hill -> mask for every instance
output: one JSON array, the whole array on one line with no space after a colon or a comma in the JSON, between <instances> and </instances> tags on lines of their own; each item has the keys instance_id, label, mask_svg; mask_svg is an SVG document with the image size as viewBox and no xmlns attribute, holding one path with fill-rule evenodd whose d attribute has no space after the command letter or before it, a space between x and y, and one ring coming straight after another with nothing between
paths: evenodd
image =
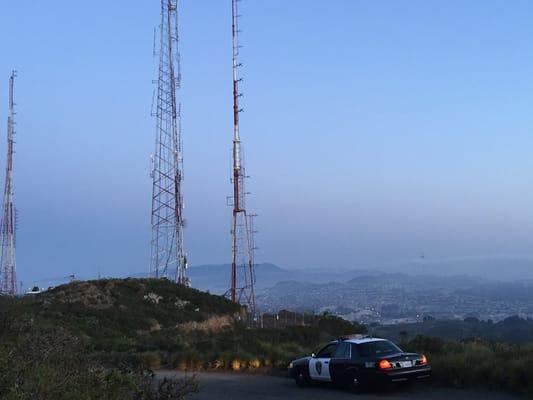
<instances>
[{"instance_id":1,"label":"hill","mask_svg":"<svg viewBox=\"0 0 533 400\"><path fill-rule=\"evenodd\" d=\"M158 383L147 367L153 366L154 357L148 358L148 349L176 348L179 344L176 329L193 324L206 324L214 318L224 317L218 324L231 323L234 315L242 312L240 307L224 299L195 290L180 287L166 280L129 280L74 282L35 296L16 298L0 297L0 398L13 399L136 399L140 400L183 399L185 394L197 389L193 381L166 380Z\"/></svg>"},{"instance_id":2,"label":"hill","mask_svg":"<svg viewBox=\"0 0 533 400\"><path fill-rule=\"evenodd\" d=\"M350 320L360 321L367 324L376 323L384 324L421 321L426 315L440 319L462 319L472 315L481 319L499 321L518 313L527 317L533 317L533 280L507 281L503 282L466 275L466 268L463 274L446 276L392 272L369 271L363 269L348 271L312 269L300 270L287 270L272 264L257 264L256 271L257 280L256 293L257 303L261 310L276 313L280 310L287 309L300 312L322 313L326 311ZM218 294L224 294L227 290L227 283L230 265L203 265L191 267L188 272L194 287L203 290ZM420 265L438 265L437 261L429 261L421 260Z\"/></svg>"},{"instance_id":3,"label":"hill","mask_svg":"<svg viewBox=\"0 0 533 400\"><path fill-rule=\"evenodd\" d=\"M258 263L255 267L256 276L257 280L256 285L256 290L261 291L284 281L297 281L311 283L343 282L364 275L382 274L378 271L356 269L352 270L318 269L311 268L301 269L286 269L270 263ZM208 264L204 265L191 266L188 270L188 275L191 279L195 288L217 294L224 294L228 288L230 273L230 264ZM146 273L141 273L131 276L137 278L146 277ZM169 276L173 276L176 270L169 270Z\"/></svg>"},{"instance_id":4,"label":"hill","mask_svg":"<svg viewBox=\"0 0 533 400\"><path fill-rule=\"evenodd\" d=\"M420 335L424 336L450 340L461 341L480 338L486 340L503 343L530 343L533 338L533 320L529 319L523 319L516 316L512 316L495 323L491 321L481 321L475 318L471 317L464 320L429 320L424 322L379 326L371 326L370 331L373 335L387 337L393 340L402 341L408 338L413 338Z\"/></svg>"},{"instance_id":5,"label":"hill","mask_svg":"<svg viewBox=\"0 0 533 400\"><path fill-rule=\"evenodd\" d=\"M177 285L165 279L109 279L104 280L70 283L38 295L14 299L0 297L0 399L137 399L141 400L182 399L185 394L196 389L193 382L154 382L150 369L167 368L185 370L223 369L242 370L277 367L284 369L290 360L309 353L325 342L347 333L365 333L366 327L326 314L305 317L306 326L287 326L265 329L251 328L244 323L243 309L225 298ZM438 381L449 386L485 385L486 376L493 387L525 394L533 394L531 374L532 345L513 345L474 341L458 342L417 336L408 343L403 343L408 350L428 353ZM519 329L524 321L507 321ZM517 378L509 381L507 372L511 370ZM473 371L469 365L477 365Z\"/></svg>"},{"instance_id":6,"label":"hill","mask_svg":"<svg viewBox=\"0 0 533 400\"><path fill-rule=\"evenodd\" d=\"M233 322L233 317L241 312L241 307L222 297L177 285L165 279L138 279L112 280L77 282L57 287L36 297L30 304L33 311L45 322L60 325L80 335L86 335L92 339L96 350L108 350L126 348L133 346L139 351L159 348L167 341L166 347L176 343L175 336L178 329L187 327L192 323L203 323L218 320L219 325L224 324L228 325Z\"/></svg>"},{"instance_id":7,"label":"hill","mask_svg":"<svg viewBox=\"0 0 533 400\"><path fill-rule=\"evenodd\" d=\"M200 265L189 268L188 274L194 284L194 286L203 290L207 290L213 293L224 294L228 289L230 273L230 264L222 264L220 265ZM257 279L258 289L270 286L283 279L287 275L287 271L273 264L265 263L255 265L255 270Z\"/></svg>"},{"instance_id":8,"label":"hill","mask_svg":"<svg viewBox=\"0 0 533 400\"><path fill-rule=\"evenodd\" d=\"M35 296L28 296L14 301L10 299L0 299L0 312L6 318L19 321L30 320L39 327L61 327L77 337L88 338L92 352L99 353L107 359L114 357L130 359L144 355L151 351L179 351L186 347L185 337L193 328L220 330L233 326L234 320L244 311L240 306L222 297L177 285L166 279L109 279L93 281L81 281L59 286L51 290Z\"/></svg>"},{"instance_id":9,"label":"hill","mask_svg":"<svg viewBox=\"0 0 533 400\"><path fill-rule=\"evenodd\" d=\"M533 281L498 282L467 276L451 276L411 275L403 273L376 273L371 275L364 275L342 282L325 281L321 283L313 283L297 281L280 282L270 288L258 292L258 303L266 310L289 308L296 311L331 312L350 320L361 321L368 324L377 322L382 324L422 320L424 316L431 316L437 319L462 319L473 314L480 319L500 321L519 312L526 316L533 315Z\"/></svg>"},{"instance_id":10,"label":"hill","mask_svg":"<svg viewBox=\"0 0 533 400\"><path fill-rule=\"evenodd\" d=\"M38 295L15 299L0 298L0 313L7 321L29 321L39 329L60 327L76 337L86 339L93 355L111 365L116 365L125 362L156 368L163 366L171 368L205 368L215 365L226 368L236 359L246 364L253 360L256 365L284 365L294 356L310 351L322 342L346 333L355 333L365 331L363 327L332 316L324 316L307 318L312 326L297 326L284 329L251 329L245 324L246 314L242 307L220 296L181 286L166 279L134 279L130 278L74 282L60 286Z\"/></svg>"},{"instance_id":11,"label":"hill","mask_svg":"<svg viewBox=\"0 0 533 400\"><path fill-rule=\"evenodd\" d=\"M514 256L495 256L493 257L472 257L441 259L437 258L433 259L430 257L383 268L389 271L397 271L404 272L415 275L427 275L444 276L465 275L483 277L490 280L505 281L514 281L526 279L533 280L533 259L525 257Z\"/></svg>"}]
</instances>

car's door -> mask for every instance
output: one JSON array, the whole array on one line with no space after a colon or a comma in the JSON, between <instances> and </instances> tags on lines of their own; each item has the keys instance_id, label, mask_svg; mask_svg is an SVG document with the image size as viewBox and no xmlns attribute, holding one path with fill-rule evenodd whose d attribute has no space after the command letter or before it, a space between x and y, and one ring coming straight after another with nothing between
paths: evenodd
<instances>
[{"instance_id":1,"label":"car's door","mask_svg":"<svg viewBox=\"0 0 533 400\"><path fill-rule=\"evenodd\" d=\"M340 342L333 354L329 364L330 373L332 381L336 383L342 383L346 382L347 378L347 374L346 373L348 368L351 364L351 343L347 342Z\"/></svg>"},{"instance_id":2,"label":"car's door","mask_svg":"<svg viewBox=\"0 0 533 400\"><path fill-rule=\"evenodd\" d=\"M331 378L329 365L331 357L337 346L337 343L330 343L320 350L309 362L309 374L311 379L321 381L331 381Z\"/></svg>"}]
</instances>

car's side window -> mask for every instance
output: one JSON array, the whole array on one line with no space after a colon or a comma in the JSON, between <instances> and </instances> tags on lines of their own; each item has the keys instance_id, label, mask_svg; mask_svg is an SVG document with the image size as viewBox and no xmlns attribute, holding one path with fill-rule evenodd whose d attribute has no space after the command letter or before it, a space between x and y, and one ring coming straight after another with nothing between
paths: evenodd
<instances>
[{"instance_id":1,"label":"car's side window","mask_svg":"<svg viewBox=\"0 0 533 400\"><path fill-rule=\"evenodd\" d=\"M351 348L350 343L344 342L343 342L338 345L332 357L337 358L346 359L351 357L351 351L350 353Z\"/></svg>"},{"instance_id":2,"label":"car's side window","mask_svg":"<svg viewBox=\"0 0 533 400\"><path fill-rule=\"evenodd\" d=\"M352 343L351 345L350 343L350 353L351 353L350 357L353 359L357 359L359 356L357 350L357 345Z\"/></svg>"},{"instance_id":3,"label":"car's side window","mask_svg":"<svg viewBox=\"0 0 533 400\"><path fill-rule=\"evenodd\" d=\"M326 346L318 352L317 357L318 358L331 358L331 357L337 346L337 344L335 343L333 343Z\"/></svg>"}]
</instances>

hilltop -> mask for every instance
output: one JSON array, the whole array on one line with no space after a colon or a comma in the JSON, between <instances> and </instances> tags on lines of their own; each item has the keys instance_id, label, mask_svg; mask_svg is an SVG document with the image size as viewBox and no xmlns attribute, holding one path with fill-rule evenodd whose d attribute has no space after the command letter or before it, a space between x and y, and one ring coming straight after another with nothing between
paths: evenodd
<instances>
[{"instance_id":1,"label":"hilltop","mask_svg":"<svg viewBox=\"0 0 533 400\"><path fill-rule=\"evenodd\" d=\"M177 338L194 329L202 329L221 330L232 326L234 321L243 311L240 306L222 297L177 285L166 279L108 279L91 281L79 281L60 286L35 296L29 296L16 300L0 299L0 312L7 315L11 314L18 319L30 319L37 325L62 327L78 337L88 338L95 352L130 352L141 353L152 350L169 349L179 347Z\"/></svg>"},{"instance_id":2,"label":"hilltop","mask_svg":"<svg viewBox=\"0 0 533 400\"><path fill-rule=\"evenodd\" d=\"M285 366L291 357L308 352L323 341L331 339L341 334L362 332L366 328L332 316L321 316L309 318L312 326L298 326L281 329L249 329L244 322L246 316L245 309L223 297L178 285L166 279L135 279L129 278L71 282L35 296L28 296L18 299L0 299L0 312L8 320L19 321L29 321L40 329L51 327L60 327L76 337L86 340L93 354L112 365L126 361L157 368L162 366L170 368L229 368L237 358L242 365L249 365L252 360L255 367L276 365Z\"/></svg>"},{"instance_id":3,"label":"hilltop","mask_svg":"<svg viewBox=\"0 0 533 400\"><path fill-rule=\"evenodd\" d=\"M194 381L167 380L158 383L148 368L159 367L162 354L181 354L187 346L195 346L183 333L194 329L219 331L229 328L242 312L241 307L221 297L182 287L167 280L135 279L116 280L105 280L69 283L37 295L20 298L0 297L0 397L8 399L118 399L151 400L172 398L182 399L185 394L197 389Z\"/></svg>"}]
</instances>

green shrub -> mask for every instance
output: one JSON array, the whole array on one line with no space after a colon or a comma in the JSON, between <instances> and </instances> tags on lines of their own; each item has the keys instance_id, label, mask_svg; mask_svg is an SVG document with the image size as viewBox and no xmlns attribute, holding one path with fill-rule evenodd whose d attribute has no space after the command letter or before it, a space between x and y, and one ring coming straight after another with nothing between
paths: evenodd
<instances>
[{"instance_id":1,"label":"green shrub","mask_svg":"<svg viewBox=\"0 0 533 400\"><path fill-rule=\"evenodd\" d=\"M0 398L10 400L42 399L69 400L81 399L92 400L131 400L184 399L185 395L197 389L196 383L192 381L165 380L164 383L154 381L154 375L148 371L127 366L108 368L99 360L91 356L89 348L84 341L61 329L37 329L32 325L13 324L2 328L0 351Z\"/></svg>"},{"instance_id":2,"label":"green shrub","mask_svg":"<svg viewBox=\"0 0 533 400\"><path fill-rule=\"evenodd\" d=\"M418 336L406 346L407 350L414 351L426 354L433 369L433 375L436 382L447 386L458 387L485 387L492 390L500 390L529 396L533 394L533 347L530 343L525 345L498 343L489 341L473 340L461 342L447 341L441 339Z\"/></svg>"}]
</instances>

